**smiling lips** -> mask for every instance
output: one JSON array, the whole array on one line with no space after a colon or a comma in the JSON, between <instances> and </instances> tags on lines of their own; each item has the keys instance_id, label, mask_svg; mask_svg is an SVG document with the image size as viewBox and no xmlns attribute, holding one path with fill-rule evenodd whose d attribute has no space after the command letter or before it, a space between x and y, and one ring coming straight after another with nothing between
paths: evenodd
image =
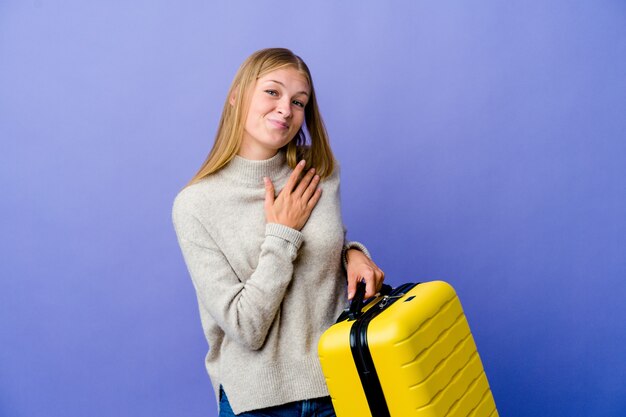
<instances>
[{"instance_id":1,"label":"smiling lips","mask_svg":"<svg viewBox=\"0 0 626 417\"><path fill-rule=\"evenodd\" d=\"M287 129L289 128L289 124L285 122L280 121L275 119L270 119L268 120L272 123L271 124L279 128L280 129Z\"/></svg>"}]
</instances>

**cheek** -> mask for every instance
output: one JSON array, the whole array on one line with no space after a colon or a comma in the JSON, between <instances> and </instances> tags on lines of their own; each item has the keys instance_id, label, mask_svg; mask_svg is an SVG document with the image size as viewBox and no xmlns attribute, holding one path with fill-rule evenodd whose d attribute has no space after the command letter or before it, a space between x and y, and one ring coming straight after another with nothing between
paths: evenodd
<instances>
[{"instance_id":1,"label":"cheek","mask_svg":"<svg viewBox=\"0 0 626 417\"><path fill-rule=\"evenodd\" d=\"M261 96L262 97L256 97L250 104L249 111L248 115L252 118L257 118L261 117L266 114L267 114L271 107L269 100L265 97Z\"/></svg>"},{"instance_id":2,"label":"cheek","mask_svg":"<svg viewBox=\"0 0 626 417\"><path fill-rule=\"evenodd\" d=\"M260 124L264 118L267 113L264 107L257 105L258 106L251 107L248 114L247 119L246 118L247 122L250 126L255 126Z\"/></svg>"},{"instance_id":3,"label":"cheek","mask_svg":"<svg viewBox=\"0 0 626 417\"><path fill-rule=\"evenodd\" d=\"M300 112L302 113L298 115L294 118L294 122L293 124L295 128L296 132L304 123L304 112Z\"/></svg>"}]
</instances>

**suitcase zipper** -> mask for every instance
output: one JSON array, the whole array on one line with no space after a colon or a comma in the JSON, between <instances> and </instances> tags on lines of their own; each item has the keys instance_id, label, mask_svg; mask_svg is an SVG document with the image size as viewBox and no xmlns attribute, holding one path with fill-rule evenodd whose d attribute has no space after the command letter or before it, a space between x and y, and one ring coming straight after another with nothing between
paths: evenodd
<instances>
[{"instance_id":1,"label":"suitcase zipper","mask_svg":"<svg viewBox=\"0 0 626 417\"><path fill-rule=\"evenodd\" d=\"M373 417L390 417L389 411L375 367L372 359L367 340L367 331L369 323L386 308L392 304L412 288L419 284L407 283L396 288L388 295L367 311L353 323L350 333L350 346L355 363L372 416Z\"/></svg>"},{"instance_id":2,"label":"suitcase zipper","mask_svg":"<svg viewBox=\"0 0 626 417\"><path fill-rule=\"evenodd\" d=\"M384 309L387 305L388 304L390 299L392 300L398 298L400 298L404 296L404 293L401 293L401 294L393 296L392 295L388 295L384 296L377 306L380 309Z\"/></svg>"}]
</instances>

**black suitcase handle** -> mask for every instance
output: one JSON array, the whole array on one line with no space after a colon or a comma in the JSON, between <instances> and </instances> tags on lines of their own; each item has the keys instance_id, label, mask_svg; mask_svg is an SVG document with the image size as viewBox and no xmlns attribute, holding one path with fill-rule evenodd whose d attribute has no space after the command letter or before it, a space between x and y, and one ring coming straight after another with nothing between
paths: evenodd
<instances>
[{"instance_id":1,"label":"black suitcase handle","mask_svg":"<svg viewBox=\"0 0 626 417\"><path fill-rule=\"evenodd\" d=\"M364 300L366 288L366 283L362 280L357 283L356 292L351 302L350 307L348 314L348 318L351 320L356 320L362 313L361 311L364 305ZM393 289L390 285L383 284L379 293L382 295L387 295L391 293Z\"/></svg>"}]
</instances>

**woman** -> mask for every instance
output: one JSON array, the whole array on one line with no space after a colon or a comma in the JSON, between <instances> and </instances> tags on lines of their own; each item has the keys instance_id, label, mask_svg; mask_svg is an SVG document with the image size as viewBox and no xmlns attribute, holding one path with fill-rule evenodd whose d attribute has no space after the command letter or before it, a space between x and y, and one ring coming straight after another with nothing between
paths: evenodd
<instances>
[{"instance_id":1,"label":"woman","mask_svg":"<svg viewBox=\"0 0 626 417\"><path fill-rule=\"evenodd\" d=\"M209 346L205 363L219 402L220 416L298 416L303 415L334 416L317 356L318 338L334 321L345 305L347 271L349 299L353 296L358 278L366 280L366 297L374 296L385 276L370 258L365 248L357 242L345 242L339 202L339 176L317 105L311 76L306 64L289 50L275 48L258 51L249 57L238 70L228 94L214 145L202 167L174 202L173 219L179 242L197 294L202 324ZM303 128L305 124L311 139L307 145Z\"/></svg>"}]
</instances>

